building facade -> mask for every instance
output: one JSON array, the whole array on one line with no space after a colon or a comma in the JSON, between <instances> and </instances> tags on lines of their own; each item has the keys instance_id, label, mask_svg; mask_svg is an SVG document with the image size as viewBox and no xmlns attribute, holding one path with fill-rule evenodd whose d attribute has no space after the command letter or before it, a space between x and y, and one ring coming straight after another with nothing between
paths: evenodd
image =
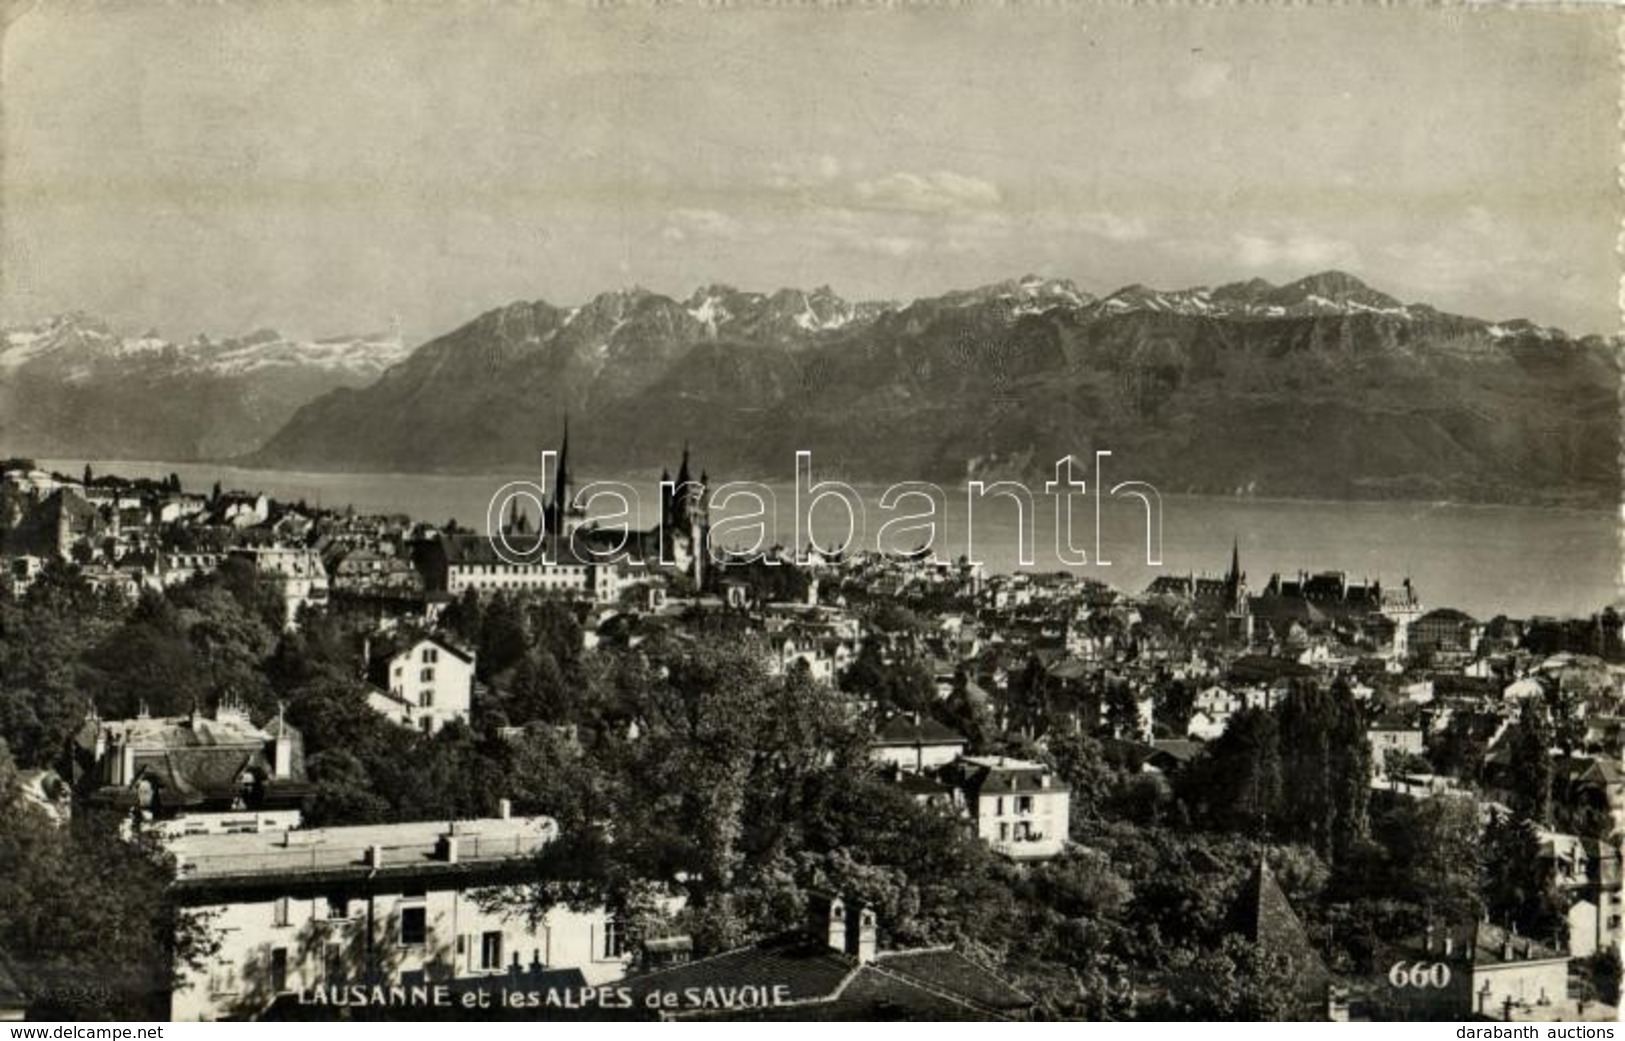
<instances>
[{"instance_id":1,"label":"building facade","mask_svg":"<svg viewBox=\"0 0 1625 1041\"><path fill-rule=\"evenodd\" d=\"M395 649L373 653L370 645L367 669L369 707L402 725L432 735L452 721L468 725L475 674L475 655L440 641L424 638Z\"/></svg>"},{"instance_id":2,"label":"building facade","mask_svg":"<svg viewBox=\"0 0 1625 1041\"><path fill-rule=\"evenodd\" d=\"M74 786L90 802L135 810L155 818L202 814L300 808L312 790L305 777L302 735L278 715L262 726L253 723L245 707L227 698L208 716L197 710L186 716L103 720L92 711L76 733L69 748Z\"/></svg>"},{"instance_id":3,"label":"building facade","mask_svg":"<svg viewBox=\"0 0 1625 1041\"><path fill-rule=\"evenodd\" d=\"M453 987L565 969L589 986L624 976L627 960L618 923L605 913L552 909L535 925L484 898L491 889L520 884L526 864L558 831L552 819L496 817L486 819L177 838L168 844L177 864L176 890L186 908L206 912L218 949L200 966L181 965L181 982L172 995L171 1018L179 1022L262 1017L276 1006L346 1003L356 987L370 1006L382 987L384 1011L413 1019L414 988Z\"/></svg>"},{"instance_id":4,"label":"building facade","mask_svg":"<svg viewBox=\"0 0 1625 1041\"><path fill-rule=\"evenodd\" d=\"M1044 859L1060 855L1069 839L1069 790L1044 764L1003 757L966 757L962 757L944 770L941 778L959 791L978 837L997 853L1015 860Z\"/></svg>"}]
</instances>

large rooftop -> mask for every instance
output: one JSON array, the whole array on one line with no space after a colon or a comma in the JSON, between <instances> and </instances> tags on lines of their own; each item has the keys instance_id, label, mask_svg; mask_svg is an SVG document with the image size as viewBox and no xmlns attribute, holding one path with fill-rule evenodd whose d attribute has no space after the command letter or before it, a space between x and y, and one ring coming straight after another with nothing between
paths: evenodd
<instances>
[{"instance_id":1,"label":"large rooftop","mask_svg":"<svg viewBox=\"0 0 1625 1041\"><path fill-rule=\"evenodd\" d=\"M557 835L557 823L550 818L487 818L450 822L438 821L232 834L183 835L167 845L177 862L177 876L181 881L288 877L303 875L406 871L453 864L489 864L527 859ZM455 860L448 855L446 838L456 839Z\"/></svg>"}]
</instances>

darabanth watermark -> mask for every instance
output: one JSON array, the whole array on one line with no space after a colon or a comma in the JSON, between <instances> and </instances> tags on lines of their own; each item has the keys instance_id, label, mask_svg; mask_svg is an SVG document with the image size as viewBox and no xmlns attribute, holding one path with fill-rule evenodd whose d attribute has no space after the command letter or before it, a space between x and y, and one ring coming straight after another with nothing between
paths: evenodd
<instances>
[{"instance_id":1,"label":"darabanth watermark","mask_svg":"<svg viewBox=\"0 0 1625 1041\"><path fill-rule=\"evenodd\" d=\"M814 480L812 451L795 452L790 531L793 539L786 553L778 551L774 532L781 532L779 492L763 481L731 481L709 486L697 481L657 483L661 503L685 499L706 503L709 526L703 549L713 562L803 563L855 553L868 529L870 505L884 516L871 545L876 554L960 559L977 566L975 520L1001 509L1016 531L1018 563L1023 567L1036 567L1036 519L1043 506L1035 491L1019 479L966 480L962 491L965 508L959 552L941 553L953 541L948 522L949 492L937 483L917 480L894 482L866 496L849 482L831 479ZM557 564L562 545L575 560L601 564L676 564L668 557L673 535L690 534L667 530L669 515L662 509L655 528L658 560L649 560L637 535L643 500L634 484L602 479L568 491L566 503L545 489L557 478L558 452L543 451L540 483L522 480L505 483L491 496L486 513L487 532L496 555L513 566ZM1111 450L1094 451L1092 481L1074 455L1064 454L1054 462L1054 477L1041 486L1055 514L1053 563L1061 567L1112 566L1103 537L1102 510L1108 499L1134 500L1143 508L1145 564L1162 565L1163 497L1151 483L1134 479L1108 485L1105 471ZM543 517L564 512L591 520L584 524L521 530L503 521L523 509Z\"/></svg>"}]
</instances>

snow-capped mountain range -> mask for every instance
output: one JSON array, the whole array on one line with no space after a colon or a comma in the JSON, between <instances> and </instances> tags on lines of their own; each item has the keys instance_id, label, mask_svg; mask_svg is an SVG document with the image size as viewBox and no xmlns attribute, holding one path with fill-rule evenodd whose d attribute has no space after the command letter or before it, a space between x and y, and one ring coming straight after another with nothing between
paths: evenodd
<instances>
[{"instance_id":1,"label":"snow-capped mountain range","mask_svg":"<svg viewBox=\"0 0 1625 1041\"><path fill-rule=\"evenodd\" d=\"M99 368L155 364L181 371L229 376L271 369L312 369L365 381L375 377L410 353L397 332L307 340L287 338L273 330L263 329L238 337L215 341L206 335L177 344L152 331L134 335L115 333L105 322L81 312L58 315L32 326L0 329L0 378L32 366L49 365L59 377L75 380L90 378Z\"/></svg>"},{"instance_id":2,"label":"snow-capped mountain range","mask_svg":"<svg viewBox=\"0 0 1625 1041\"><path fill-rule=\"evenodd\" d=\"M1259 279L1172 291L1131 284L1100 297L1065 279L1029 275L906 302L846 300L828 287L757 292L711 283L678 298L639 288L606 291L572 307L525 300L495 308L410 351L396 334L299 339L264 330L232 338L173 342L155 333L123 334L82 313L0 332L0 452L70 457L167 459L240 458L271 467L357 470L496 469L528 464L568 412L591 464L637 467L685 437L702 438L723 471L765 473L803 447L856 475L942 479L979 467L1021 473L1052 450L1104 442L1137 453L1176 491L1255 487L1277 495L1504 498L1511 474L1522 496L1567 501L1616 501L1618 343L1515 320L1485 321L1399 300L1344 273L1328 270L1281 286Z\"/></svg>"},{"instance_id":3,"label":"snow-capped mountain range","mask_svg":"<svg viewBox=\"0 0 1625 1041\"><path fill-rule=\"evenodd\" d=\"M1517 321L1489 322L1401 301L1334 270L1282 285L1256 280L1172 291L1133 285L1099 297L1064 279L1027 276L901 303L847 301L829 289L752 292L713 283L679 299L639 288L601 293L577 307L521 300L487 312L423 345L369 386L326 394L305 405L250 460L282 468L482 471L530 465L568 413L583 465L637 469L692 438L718 474L771 475L804 448L841 473L868 478L950 480L971 471L1035 476L1055 453L1102 445L1135 459L1160 489L1204 494L1251 487L1257 494L1583 502L1615 501L1618 487L1618 343Z\"/></svg>"},{"instance_id":4,"label":"snow-capped mountain range","mask_svg":"<svg viewBox=\"0 0 1625 1041\"><path fill-rule=\"evenodd\" d=\"M826 285L809 291L786 287L770 293L741 290L721 283L701 286L673 309L693 320L702 335L720 339L793 341L848 330L887 314L924 306L996 306L1012 320L1061 308L1085 318L1144 312L1233 319L1262 319L1371 313L1415 321L1451 317L1426 304L1405 304L1342 272L1328 271L1280 287L1262 279L1169 291L1133 283L1101 297L1078 288L1072 281L1031 275L903 304L895 301L847 301ZM348 386L368 382L412 353L398 332L305 339L286 337L269 328L218 341L204 334L187 341L171 341L153 330L134 335L114 332L106 323L81 311L55 316L34 325L0 329L0 380L26 367L48 365L59 379L83 380L105 366L160 365L179 372L233 376L271 370L326 372ZM630 319L631 312L649 301L677 303L643 288L600 293L589 303L563 311L560 328L614 311L602 341L607 348ZM1493 337L1566 338L1564 331L1518 319L1491 322L1467 319Z\"/></svg>"},{"instance_id":5,"label":"snow-capped mountain range","mask_svg":"<svg viewBox=\"0 0 1625 1041\"><path fill-rule=\"evenodd\" d=\"M0 451L45 455L183 460L243 453L257 446L308 400L336 388L365 386L411 353L397 334L380 334L308 340L285 337L269 329L220 340L202 336L178 344L155 333L117 333L104 322L83 313L69 313L29 326L0 329Z\"/></svg>"}]
</instances>

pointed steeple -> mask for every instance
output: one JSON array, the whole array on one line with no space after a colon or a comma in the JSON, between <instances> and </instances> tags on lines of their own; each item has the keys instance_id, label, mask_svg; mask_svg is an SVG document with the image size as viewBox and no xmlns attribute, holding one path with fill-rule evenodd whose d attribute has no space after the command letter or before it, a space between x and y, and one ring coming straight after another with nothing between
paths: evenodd
<instances>
[{"instance_id":1,"label":"pointed steeple","mask_svg":"<svg viewBox=\"0 0 1625 1041\"><path fill-rule=\"evenodd\" d=\"M1227 576L1231 583L1235 583L1240 580L1242 576L1239 563L1239 539L1233 539L1233 546L1232 559L1228 576Z\"/></svg>"},{"instance_id":2,"label":"pointed steeple","mask_svg":"<svg viewBox=\"0 0 1625 1041\"><path fill-rule=\"evenodd\" d=\"M569 497L566 493L569 486L568 465L569 439L569 417L566 411L563 423L563 431L558 460L558 468L555 481L554 498L555 508L559 510L566 508Z\"/></svg>"},{"instance_id":3,"label":"pointed steeple","mask_svg":"<svg viewBox=\"0 0 1625 1041\"><path fill-rule=\"evenodd\" d=\"M690 482L690 450L688 441L685 438L682 459L677 479L677 483L680 488Z\"/></svg>"}]
</instances>

